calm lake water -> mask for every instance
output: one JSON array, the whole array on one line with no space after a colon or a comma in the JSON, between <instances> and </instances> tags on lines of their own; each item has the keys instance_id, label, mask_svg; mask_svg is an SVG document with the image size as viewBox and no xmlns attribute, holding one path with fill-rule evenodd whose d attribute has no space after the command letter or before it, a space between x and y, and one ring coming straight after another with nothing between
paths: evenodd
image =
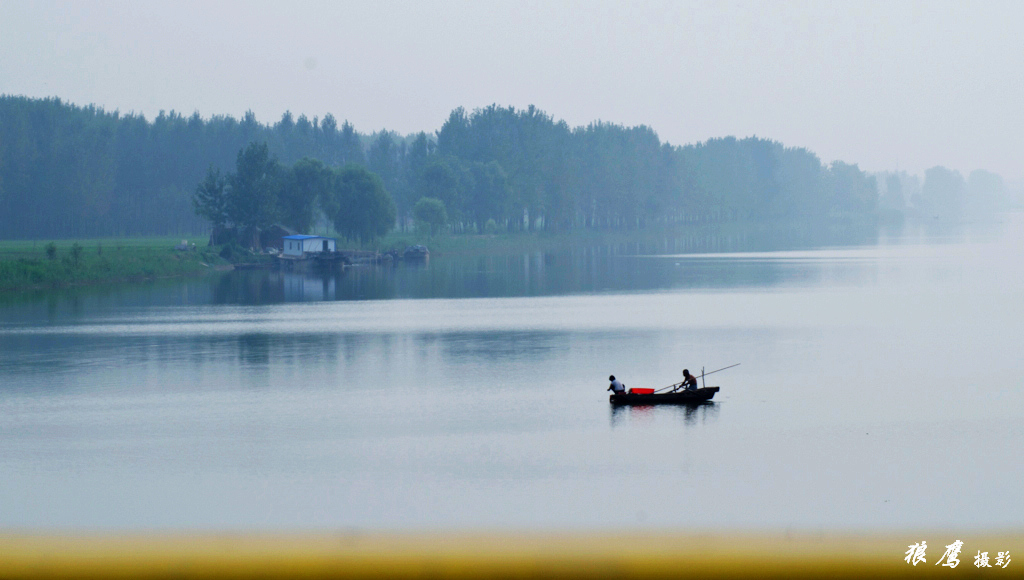
<instances>
[{"instance_id":1,"label":"calm lake water","mask_svg":"<svg viewBox=\"0 0 1024 580\"><path fill-rule=\"evenodd\" d=\"M908 228L855 245L765 249L747 241L638 245L499 257L435 258L426 267L366 268L326 277L260 272L0 299L0 529L146 529L617 529L625 527L781 530L881 530L942 527L968 531L1018 527L1024 519L1024 356L1024 218L1011 214L992 223ZM736 363L742 365L706 379L722 390L709 406L612 409L607 402L607 376L614 373L630 387L659 387L680 380L681 370L714 369Z\"/></svg>"}]
</instances>

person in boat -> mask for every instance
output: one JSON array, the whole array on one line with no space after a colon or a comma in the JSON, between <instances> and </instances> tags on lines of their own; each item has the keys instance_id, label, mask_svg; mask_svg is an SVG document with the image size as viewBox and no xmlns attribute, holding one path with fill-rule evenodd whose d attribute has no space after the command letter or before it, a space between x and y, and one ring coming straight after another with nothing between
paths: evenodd
<instances>
[{"instance_id":1,"label":"person in boat","mask_svg":"<svg viewBox=\"0 0 1024 580\"><path fill-rule=\"evenodd\" d=\"M683 372L684 380L682 385L685 390L697 390L697 380L694 376L689 373L688 369L684 369Z\"/></svg>"},{"instance_id":2,"label":"person in boat","mask_svg":"<svg viewBox=\"0 0 1024 580\"><path fill-rule=\"evenodd\" d=\"M609 376L609 380L611 384L607 390L611 391L615 394L625 394L625 387L621 382L616 379L614 375Z\"/></svg>"}]
</instances>

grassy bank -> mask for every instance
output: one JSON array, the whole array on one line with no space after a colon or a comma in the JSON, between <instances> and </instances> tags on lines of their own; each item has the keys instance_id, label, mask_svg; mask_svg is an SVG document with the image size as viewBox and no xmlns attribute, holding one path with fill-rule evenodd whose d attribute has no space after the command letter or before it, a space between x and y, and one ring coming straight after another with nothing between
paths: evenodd
<instances>
[{"instance_id":1,"label":"grassy bank","mask_svg":"<svg viewBox=\"0 0 1024 580\"><path fill-rule=\"evenodd\" d=\"M58 287L83 284L141 280L201 273L227 263L219 254L219 249L206 247L206 238L189 238L189 244L196 243L195 249L176 251L173 246L181 242L181 238L134 238L130 239L104 239L48 241L0 241L0 291Z\"/></svg>"}]
</instances>

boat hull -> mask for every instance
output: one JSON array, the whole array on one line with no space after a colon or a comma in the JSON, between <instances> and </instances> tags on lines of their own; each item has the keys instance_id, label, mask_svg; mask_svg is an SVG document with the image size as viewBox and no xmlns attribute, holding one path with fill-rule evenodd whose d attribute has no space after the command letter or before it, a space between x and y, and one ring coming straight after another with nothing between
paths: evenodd
<instances>
[{"instance_id":1,"label":"boat hull","mask_svg":"<svg viewBox=\"0 0 1024 580\"><path fill-rule=\"evenodd\" d=\"M719 391L719 387L707 387L689 391L681 391L673 393L651 394L611 394L610 403L614 405L644 405L667 404L693 404L708 401Z\"/></svg>"}]
</instances>

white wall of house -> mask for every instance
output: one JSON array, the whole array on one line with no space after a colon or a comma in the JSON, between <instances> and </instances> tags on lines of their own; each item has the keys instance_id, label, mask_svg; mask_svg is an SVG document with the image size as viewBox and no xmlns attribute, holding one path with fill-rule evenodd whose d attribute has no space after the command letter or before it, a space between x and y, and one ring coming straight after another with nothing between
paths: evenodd
<instances>
[{"instance_id":1,"label":"white wall of house","mask_svg":"<svg viewBox=\"0 0 1024 580\"><path fill-rule=\"evenodd\" d=\"M283 239L284 245L283 252L285 255L296 256L302 256L302 240Z\"/></svg>"},{"instance_id":2,"label":"white wall of house","mask_svg":"<svg viewBox=\"0 0 1024 580\"><path fill-rule=\"evenodd\" d=\"M293 256L300 256L307 252L312 253L317 253L325 251L336 251L336 243L334 239L319 237L310 238L301 240L289 239L283 239L284 245L283 254Z\"/></svg>"}]
</instances>

